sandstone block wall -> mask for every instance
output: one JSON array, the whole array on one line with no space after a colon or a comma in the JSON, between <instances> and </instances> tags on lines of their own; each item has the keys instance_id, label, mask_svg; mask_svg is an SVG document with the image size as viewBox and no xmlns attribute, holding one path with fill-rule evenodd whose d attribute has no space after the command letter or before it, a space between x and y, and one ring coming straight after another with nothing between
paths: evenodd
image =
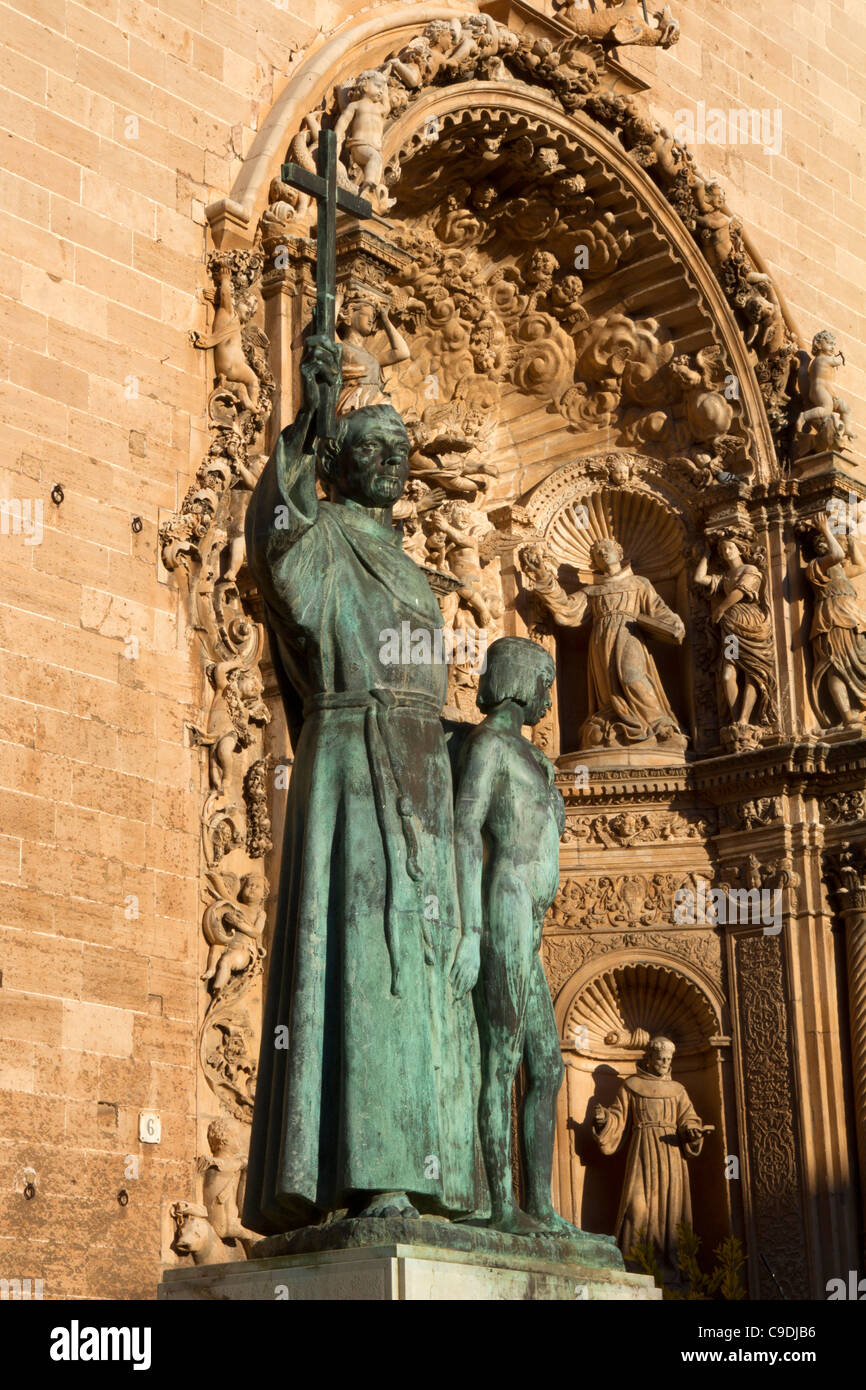
<instances>
[{"instance_id":1,"label":"sandstone block wall","mask_svg":"<svg viewBox=\"0 0 866 1390\"><path fill-rule=\"evenodd\" d=\"M157 567L157 521L176 506L206 445L206 363L187 335L205 326L205 205L229 194L244 157L300 50L361 6L262 0L22 0L1 6L0 281L0 497L12 504L0 554L0 1278L43 1278L45 1297L151 1297L158 1281L161 1210L167 1197L192 1196L193 1159L204 1145L196 1130L196 1015L202 963L198 891L201 754L188 746L183 727L199 713L203 681L197 647L176 591ZM866 363L864 177L857 135L862 118L866 25L860 0L747 4L689 0L681 9L683 41L668 54L628 50L623 59L653 83L652 108L662 120L693 103L782 109L782 151L708 145L695 151L705 170L719 176L795 313L805 339L825 323L835 328L850 364L843 386L861 434L866 428ZM137 1119L144 1108L162 1114L162 1143L140 1144Z\"/></svg>"}]
</instances>

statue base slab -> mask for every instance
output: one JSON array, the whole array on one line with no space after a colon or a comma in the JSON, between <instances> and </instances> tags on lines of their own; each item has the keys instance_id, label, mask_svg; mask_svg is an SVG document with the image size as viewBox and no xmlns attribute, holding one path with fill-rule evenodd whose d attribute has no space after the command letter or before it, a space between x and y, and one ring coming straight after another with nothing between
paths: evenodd
<instances>
[{"instance_id":1,"label":"statue base slab","mask_svg":"<svg viewBox=\"0 0 866 1390\"><path fill-rule=\"evenodd\" d=\"M556 760L556 768L558 772L574 770L585 767L591 770L602 770L614 768L649 768L684 767L687 763L686 750L678 747L672 748L661 743L650 747L629 747L611 746L586 749L563 755Z\"/></svg>"},{"instance_id":2,"label":"statue base slab","mask_svg":"<svg viewBox=\"0 0 866 1390\"><path fill-rule=\"evenodd\" d=\"M846 449L828 450L801 455L794 464L797 477L803 479L826 474L831 476L834 472L846 475L854 472L861 461Z\"/></svg>"},{"instance_id":3,"label":"statue base slab","mask_svg":"<svg viewBox=\"0 0 866 1390\"><path fill-rule=\"evenodd\" d=\"M834 744L859 740L866 737L866 711L858 722L845 725L838 725L821 730L818 736L821 742L828 744Z\"/></svg>"},{"instance_id":4,"label":"statue base slab","mask_svg":"<svg viewBox=\"0 0 866 1390\"><path fill-rule=\"evenodd\" d=\"M252 1259L243 1262L182 1267L166 1271L159 1288L158 1299L170 1301L525 1301L657 1301L663 1296L650 1277L628 1273L622 1268L603 1268L562 1258L487 1253L432 1245L381 1240L378 1244Z\"/></svg>"}]
</instances>

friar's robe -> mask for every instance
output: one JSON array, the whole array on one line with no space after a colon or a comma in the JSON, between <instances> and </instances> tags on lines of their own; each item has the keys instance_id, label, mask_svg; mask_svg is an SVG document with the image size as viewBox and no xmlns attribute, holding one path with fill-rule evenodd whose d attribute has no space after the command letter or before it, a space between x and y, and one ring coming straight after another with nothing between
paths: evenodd
<instances>
[{"instance_id":1,"label":"friar's robe","mask_svg":"<svg viewBox=\"0 0 866 1390\"><path fill-rule=\"evenodd\" d=\"M682 624L645 577L634 574L626 564L614 575L601 578L568 596L555 585L539 591L550 612L564 625L578 626L591 614L592 621L588 657L589 714L580 731L580 748L589 748L601 743L624 745L672 737L682 742L680 726L669 704L654 661L639 633L638 617L651 618L655 635L672 642L682 637Z\"/></svg>"},{"instance_id":2,"label":"friar's robe","mask_svg":"<svg viewBox=\"0 0 866 1390\"><path fill-rule=\"evenodd\" d=\"M683 1086L671 1078L653 1076L642 1069L622 1082L611 1106L607 1109L605 1125L595 1136L603 1154L613 1155L627 1136L629 1143L624 1184L614 1233L621 1251L627 1256L637 1240L645 1237L654 1243L666 1267L677 1271L677 1224L691 1221L691 1206L686 1154L698 1156L704 1137L692 1142L686 1141L684 1130L702 1125Z\"/></svg>"},{"instance_id":3,"label":"friar's robe","mask_svg":"<svg viewBox=\"0 0 866 1390\"><path fill-rule=\"evenodd\" d=\"M321 502L316 498L312 459L298 448L308 416L283 434L254 491L247 517L247 559L257 578L295 754L287 807L278 904L265 1005L243 1223L265 1235L320 1219L322 1214L350 1206L355 1193L405 1191L420 1210L456 1216L476 1207L473 1118L478 1065L471 999L454 1000L448 977L460 934L453 842L451 772L440 715L446 692L446 666L434 663L430 642L415 645L413 662L382 664L385 632L436 631L443 619L423 572L402 552L401 537L358 506Z\"/></svg>"}]
</instances>

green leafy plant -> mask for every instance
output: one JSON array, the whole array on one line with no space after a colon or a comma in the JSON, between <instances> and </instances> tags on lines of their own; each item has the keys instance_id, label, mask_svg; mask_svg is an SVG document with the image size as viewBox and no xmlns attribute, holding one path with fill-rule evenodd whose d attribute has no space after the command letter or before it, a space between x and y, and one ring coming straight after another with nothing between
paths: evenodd
<instances>
[{"instance_id":1,"label":"green leafy plant","mask_svg":"<svg viewBox=\"0 0 866 1390\"><path fill-rule=\"evenodd\" d=\"M625 1259L640 1272L650 1276L661 1290L664 1299L680 1301L741 1300L747 1296L743 1276L746 1259L741 1243L736 1236L727 1236L714 1250L714 1265L710 1273L704 1273L699 1262L701 1239L686 1221L677 1225L677 1262L682 1278L675 1283L667 1282L658 1261L658 1253L654 1242L649 1239L646 1228L640 1230Z\"/></svg>"}]
</instances>

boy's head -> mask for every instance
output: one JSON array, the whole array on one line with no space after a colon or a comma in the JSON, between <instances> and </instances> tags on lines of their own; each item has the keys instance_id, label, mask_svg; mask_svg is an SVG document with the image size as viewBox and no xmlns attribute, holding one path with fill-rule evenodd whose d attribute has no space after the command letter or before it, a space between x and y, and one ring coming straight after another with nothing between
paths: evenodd
<instances>
[{"instance_id":1,"label":"boy's head","mask_svg":"<svg viewBox=\"0 0 866 1390\"><path fill-rule=\"evenodd\" d=\"M530 725L536 725L550 707L550 691L556 672L554 660L544 648L530 639L519 637L505 637L496 640L488 649L486 668L479 681L477 704L484 713L488 713L506 701L511 700L523 707L525 717L523 723Z\"/></svg>"}]
</instances>

